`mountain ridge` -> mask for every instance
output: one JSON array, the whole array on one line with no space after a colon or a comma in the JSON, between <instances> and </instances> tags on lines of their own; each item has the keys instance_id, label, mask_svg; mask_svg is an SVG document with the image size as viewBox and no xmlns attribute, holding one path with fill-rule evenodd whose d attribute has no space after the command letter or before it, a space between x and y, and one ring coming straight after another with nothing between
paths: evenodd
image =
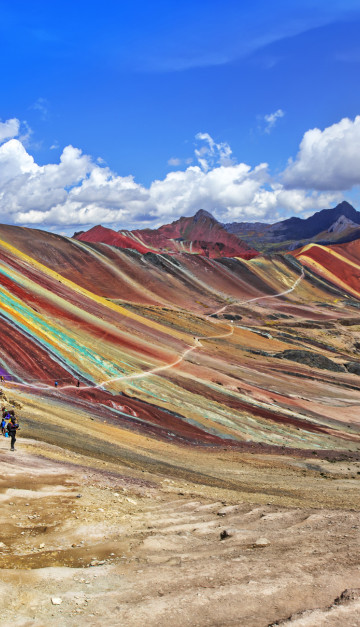
<instances>
[{"instance_id":1,"label":"mountain ridge","mask_svg":"<svg viewBox=\"0 0 360 627\"><path fill-rule=\"evenodd\" d=\"M325 245L335 243L346 237L346 241L351 241L351 232L353 231L355 240L359 237L360 219L360 213L348 201L343 201L333 208L320 210L308 218L301 218L294 216L273 224L254 222L225 223L224 228L230 232L237 235L262 252L276 252L280 250L292 250L314 241ZM346 236L335 226L342 219L347 222L348 232Z\"/></svg>"},{"instance_id":2,"label":"mountain ridge","mask_svg":"<svg viewBox=\"0 0 360 627\"><path fill-rule=\"evenodd\" d=\"M185 253L202 255L210 258L229 257L239 257L245 259L250 259L257 256L258 252L237 236L227 232L222 225L207 211L200 209L193 217L181 217L169 224L163 225L157 229L148 229L122 230L116 231L100 225L93 227L88 231L74 234L73 238L80 241L96 243L104 243L122 248L129 248L134 249L141 253L149 252L160 253Z\"/></svg>"},{"instance_id":3,"label":"mountain ridge","mask_svg":"<svg viewBox=\"0 0 360 627\"><path fill-rule=\"evenodd\" d=\"M208 211L200 209L192 216L187 217L183 216L168 224L164 224L156 229L147 228L130 230L122 229L118 231L99 225L93 227L87 231L74 232L73 238L83 242L103 243L121 248L135 249L142 254L149 252L160 254L184 253L202 255L210 258L235 257L250 259L262 252L281 252L291 251L311 243L327 245L352 241L360 238L360 213L348 201L343 201L333 208L320 210L307 218L291 217L273 224L254 222L243 222L221 223Z\"/></svg>"}]
</instances>

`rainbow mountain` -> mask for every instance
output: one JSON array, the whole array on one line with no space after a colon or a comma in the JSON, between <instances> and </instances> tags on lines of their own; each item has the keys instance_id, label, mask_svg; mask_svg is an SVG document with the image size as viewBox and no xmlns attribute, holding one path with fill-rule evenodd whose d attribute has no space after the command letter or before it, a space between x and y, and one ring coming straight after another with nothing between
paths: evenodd
<instances>
[{"instance_id":1,"label":"rainbow mountain","mask_svg":"<svg viewBox=\"0 0 360 627\"><path fill-rule=\"evenodd\" d=\"M249 260L236 257L212 259L206 256L183 253L161 254L78 240L36 230L4 225L0 227L0 364L10 390L18 391L36 411L53 412L58 418L44 429L33 415L27 418L32 435L53 443L66 436L69 421L77 433L88 420L95 438L81 439L87 453L99 450L99 444L111 436L114 443L109 454L129 463L150 438L152 458L161 442L181 446L259 450L323 451L324 456L341 449L356 452L359 442L357 407L360 397L360 366L356 348L360 346L359 275L360 251L356 243L333 249L314 245L287 255L259 256ZM72 438L69 447L81 447ZM340 397L343 410L337 412Z\"/></svg>"}]
</instances>

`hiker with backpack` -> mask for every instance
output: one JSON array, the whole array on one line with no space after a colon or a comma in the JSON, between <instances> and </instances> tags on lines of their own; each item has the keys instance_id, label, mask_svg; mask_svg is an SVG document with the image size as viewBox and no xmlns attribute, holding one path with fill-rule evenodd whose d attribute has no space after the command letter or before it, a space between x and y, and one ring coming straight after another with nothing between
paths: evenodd
<instances>
[{"instance_id":1,"label":"hiker with backpack","mask_svg":"<svg viewBox=\"0 0 360 627\"><path fill-rule=\"evenodd\" d=\"M16 420L15 415L12 415L10 420L8 424L7 425L7 429L9 436L11 439L11 445L10 450L13 451L15 450L14 447L16 439L16 433L19 428L19 425Z\"/></svg>"},{"instance_id":2,"label":"hiker with backpack","mask_svg":"<svg viewBox=\"0 0 360 627\"><path fill-rule=\"evenodd\" d=\"M5 436L6 430L5 432L6 424L5 415L3 415L1 421L1 434Z\"/></svg>"}]
</instances>

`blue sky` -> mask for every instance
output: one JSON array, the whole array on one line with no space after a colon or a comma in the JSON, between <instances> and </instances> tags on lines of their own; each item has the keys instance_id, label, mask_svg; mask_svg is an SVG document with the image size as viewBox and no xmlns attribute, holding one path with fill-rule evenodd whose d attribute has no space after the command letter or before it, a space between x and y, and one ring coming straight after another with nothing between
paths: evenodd
<instances>
[{"instance_id":1,"label":"blue sky","mask_svg":"<svg viewBox=\"0 0 360 627\"><path fill-rule=\"evenodd\" d=\"M174 2L114 1L12 2L0 1L1 91L0 119L3 125L17 119L17 126L2 126L1 165L9 174L0 178L7 204L2 206L5 221L68 232L100 222L119 228L160 224L191 213L202 206L224 221L260 220L273 221L287 215L305 215L345 197L357 204L360 175L351 160L349 176L345 171L346 159L356 159L359 148L360 83L359 3L348 0L327 2L319 1L219 1L207 0ZM315 181L313 154L321 164ZM336 147L340 144L341 161L337 162Z\"/></svg>"}]
</instances>

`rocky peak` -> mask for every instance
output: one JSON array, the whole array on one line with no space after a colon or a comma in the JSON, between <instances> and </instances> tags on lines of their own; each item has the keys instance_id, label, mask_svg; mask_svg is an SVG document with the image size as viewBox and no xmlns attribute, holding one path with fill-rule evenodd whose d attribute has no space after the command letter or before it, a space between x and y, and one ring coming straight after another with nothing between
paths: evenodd
<instances>
[{"instance_id":1,"label":"rocky peak","mask_svg":"<svg viewBox=\"0 0 360 627\"><path fill-rule=\"evenodd\" d=\"M210 213L203 209L199 209L193 217L194 222L196 222L201 219L204 218L210 219L215 222L217 222L217 221Z\"/></svg>"},{"instance_id":2,"label":"rocky peak","mask_svg":"<svg viewBox=\"0 0 360 627\"><path fill-rule=\"evenodd\" d=\"M354 208L349 202L344 200L336 206L336 209L340 209L347 210L352 212L356 211Z\"/></svg>"}]
</instances>

